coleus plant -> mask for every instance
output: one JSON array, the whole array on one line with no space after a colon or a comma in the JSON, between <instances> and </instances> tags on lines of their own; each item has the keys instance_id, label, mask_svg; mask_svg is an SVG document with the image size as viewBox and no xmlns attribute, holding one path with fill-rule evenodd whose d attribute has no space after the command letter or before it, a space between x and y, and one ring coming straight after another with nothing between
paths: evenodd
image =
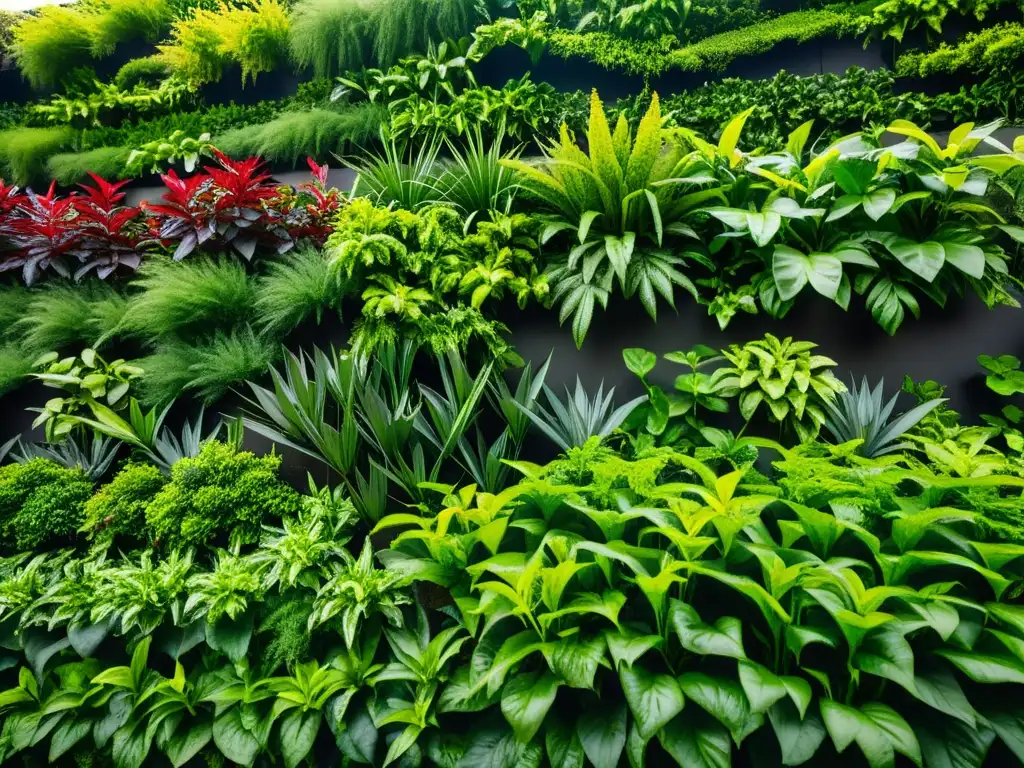
<instances>
[{"instance_id":1,"label":"coleus plant","mask_svg":"<svg viewBox=\"0 0 1024 768\"><path fill-rule=\"evenodd\" d=\"M205 166L205 172L181 180L173 169L161 177L169 191L162 196L163 204L144 204L145 211L155 215L150 224L154 236L165 241L177 241L174 257L177 261L188 256L199 246L210 241L228 244L248 261L252 258L260 241L282 253L292 246L292 241L279 222L280 214L267 204L276 195L277 187L270 183L270 175L259 170L261 163L257 157L235 162L217 150L214 156L218 166Z\"/></svg>"},{"instance_id":2,"label":"coleus plant","mask_svg":"<svg viewBox=\"0 0 1024 768\"><path fill-rule=\"evenodd\" d=\"M92 271L104 279L119 268L134 270L140 265L148 238L138 207L122 205L125 195L121 190L125 183L112 184L91 173L94 186L80 185L82 191L66 197L57 197L55 183L42 195L28 191L18 196L16 188L0 185L0 237L6 237L14 251L0 261L0 271L20 269L27 284L32 284L48 269L61 276L79 279Z\"/></svg>"}]
</instances>

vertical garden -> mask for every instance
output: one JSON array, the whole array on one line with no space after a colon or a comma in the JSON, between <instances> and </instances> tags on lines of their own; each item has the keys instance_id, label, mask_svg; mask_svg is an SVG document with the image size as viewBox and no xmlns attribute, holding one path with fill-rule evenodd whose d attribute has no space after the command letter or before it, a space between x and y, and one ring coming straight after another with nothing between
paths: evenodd
<instances>
[{"instance_id":1,"label":"vertical garden","mask_svg":"<svg viewBox=\"0 0 1024 768\"><path fill-rule=\"evenodd\" d=\"M961 768L1024 765L1024 388L1020 304L1024 265L1024 14L1019 3L994 0L83 0L0 14L0 764L15 766L377 766L457 768L576 768L834 766ZM872 377L839 356L844 349L871 363ZM921 370L956 370L955 380L934 381Z\"/></svg>"}]
</instances>

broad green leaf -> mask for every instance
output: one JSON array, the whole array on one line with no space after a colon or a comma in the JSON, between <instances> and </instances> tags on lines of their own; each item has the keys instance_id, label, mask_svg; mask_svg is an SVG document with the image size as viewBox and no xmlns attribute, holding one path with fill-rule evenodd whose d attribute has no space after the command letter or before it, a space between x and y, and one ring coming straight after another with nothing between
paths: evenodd
<instances>
[{"instance_id":1,"label":"broad green leaf","mask_svg":"<svg viewBox=\"0 0 1024 768\"><path fill-rule=\"evenodd\" d=\"M659 742L664 750L672 757L681 768L728 768L731 764L731 745L728 732L722 725L707 718L697 718L681 714L658 733Z\"/></svg>"},{"instance_id":2,"label":"broad green leaf","mask_svg":"<svg viewBox=\"0 0 1024 768\"><path fill-rule=\"evenodd\" d=\"M669 621L675 631L683 648L697 654L726 656L741 659L746 658L742 642L742 628L739 620L732 617L724 617L715 622L713 626L704 623L693 607L679 600L670 600Z\"/></svg>"},{"instance_id":3,"label":"broad green leaf","mask_svg":"<svg viewBox=\"0 0 1024 768\"><path fill-rule=\"evenodd\" d=\"M790 701L782 699L768 710L768 716L781 750L783 764L789 766L799 765L808 761L817 751L826 736L826 730L819 716L815 712L808 713L802 720L795 706Z\"/></svg>"},{"instance_id":4,"label":"broad green leaf","mask_svg":"<svg viewBox=\"0 0 1024 768\"><path fill-rule=\"evenodd\" d=\"M744 739L763 724L763 716L752 711L748 700L741 686L733 680L712 677L703 673L691 672L679 677L679 683L685 696L697 704L727 728L738 747Z\"/></svg>"},{"instance_id":5,"label":"broad green leaf","mask_svg":"<svg viewBox=\"0 0 1024 768\"><path fill-rule=\"evenodd\" d=\"M541 726L554 701L560 683L556 677L549 672L540 673L536 672L527 675L519 674L505 685L501 701L501 709L506 719L512 727L518 740L525 743L531 741Z\"/></svg>"},{"instance_id":6,"label":"broad green leaf","mask_svg":"<svg viewBox=\"0 0 1024 768\"><path fill-rule=\"evenodd\" d=\"M577 733L587 758L595 768L617 768L621 756L625 746L627 733L627 711L625 702L604 701L592 710L588 709L580 714L577 723Z\"/></svg>"},{"instance_id":7,"label":"broad green leaf","mask_svg":"<svg viewBox=\"0 0 1024 768\"><path fill-rule=\"evenodd\" d=\"M619 671L623 692L635 719L640 736L646 741L650 739L681 711L684 705L684 698L678 682L671 675L651 673L638 663L632 666L623 666Z\"/></svg>"}]
</instances>

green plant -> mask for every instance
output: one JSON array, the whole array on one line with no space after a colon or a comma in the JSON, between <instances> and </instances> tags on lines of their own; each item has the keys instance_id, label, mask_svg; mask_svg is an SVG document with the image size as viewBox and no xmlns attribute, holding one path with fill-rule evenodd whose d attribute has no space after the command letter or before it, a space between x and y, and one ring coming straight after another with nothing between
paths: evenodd
<instances>
[{"instance_id":1,"label":"green plant","mask_svg":"<svg viewBox=\"0 0 1024 768\"><path fill-rule=\"evenodd\" d=\"M133 286L139 291L131 298L124 327L152 342L170 338L194 340L218 330L229 330L242 325L251 317L255 295L254 284L240 263L232 258L212 260L179 262L153 259L146 262Z\"/></svg>"},{"instance_id":2,"label":"green plant","mask_svg":"<svg viewBox=\"0 0 1024 768\"><path fill-rule=\"evenodd\" d=\"M12 521L15 545L22 550L41 549L65 542L72 537L81 525L84 515L84 505L93 494L93 483L82 472L66 469L67 474L60 481L48 483L44 488L30 495Z\"/></svg>"},{"instance_id":3,"label":"green plant","mask_svg":"<svg viewBox=\"0 0 1024 768\"><path fill-rule=\"evenodd\" d=\"M830 74L799 76L782 71L771 78L760 80L728 78L677 94L660 102L670 124L688 128L709 139L717 139L734 116L754 108L745 123L741 137L741 149L751 151L759 147L771 151L784 149L789 134L811 119L827 140L838 138L874 121L887 122L900 118L924 122L934 119L936 110L932 99L916 93L894 94L894 75L888 70L868 71L852 66L842 75ZM645 102L642 96L634 100L619 100L615 111L623 111L632 122L640 119Z\"/></svg>"},{"instance_id":4,"label":"green plant","mask_svg":"<svg viewBox=\"0 0 1024 768\"><path fill-rule=\"evenodd\" d=\"M302 68L313 68L317 77L329 77L360 66L367 62L370 54L378 65L388 66L396 62L398 58L418 50L425 50L430 41L460 38L470 32L470 22L476 15L474 4L465 0L345 0L341 3L324 0L300 0L293 11L290 47L293 59Z\"/></svg>"},{"instance_id":5,"label":"green plant","mask_svg":"<svg viewBox=\"0 0 1024 768\"><path fill-rule=\"evenodd\" d=\"M13 41L13 32L15 28L21 20L21 13L10 11L0 11L0 66L6 64L10 53L10 47Z\"/></svg>"},{"instance_id":6,"label":"green plant","mask_svg":"<svg viewBox=\"0 0 1024 768\"><path fill-rule=\"evenodd\" d=\"M27 352L18 345L12 343L0 344L0 396L18 386L26 379L33 369L33 364L35 360L35 356Z\"/></svg>"},{"instance_id":7,"label":"green plant","mask_svg":"<svg viewBox=\"0 0 1024 768\"><path fill-rule=\"evenodd\" d=\"M163 164L174 165L180 160L186 173L194 172L201 157L212 157L213 147L208 133L201 134L196 138L189 137L180 131L175 131L168 137L150 142L130 151L125 159L123 149L120 155L124 161L118 172L118 176L141 176L144 172L157 173L163 170Z\"/></svg>"},{"instance_id":8,"label":"green plant","mask_svg":"<svg viewBox=\"0 0 1024 768\"><path fill-rule=\"evenodd\" d=\"M748 423L760 406L764 403L770 420L793 429L801 442L813 439L826 421L826 408L845 387L829 369L837 364L828 357L810 354L817 345L810 342L795 342L790 338L781 340L767 333L764 339L742 345L732 345L722 353L730 365L727 369L729 377L737 380L739 412Z\"/></svg>"},{"instance_id":9,"label":"green plant","mask_svg":"<svg viewBox=\"0 0 1024 768\"><path fill-rule=\"evenodd\" d=\"M91 427L91 422L105 422L116 418L113 412L128 405L127 395L134 380L143 374L143 370L120 359L107 363L93 349L85 348L79 355L61 358L57 352L47 353L36 362L36 367L42 368L42 373L32 373L33 377L48 387L63 391L66 395L48 400L43 407L30 409L40 414L33 423L33 427L44 426L48 441L64 436L79 428Z\"/></svg>"},{"instance_id":10,"label":"green plant","mask_svg":"<svg viewBox=\"0 0 1024 768\"><path fill-rule=\"evenodd\" d=\"M368 196L376 205L393 206L401 210L414 211L440 201L442 194L439 178L441 173L437 159L442 143L436 139L422 144L415 151L412 144L400 144L392 140L387 140L382 136L383 153L368 153L351 162L349 167L358 174L358 183L354 190L355 194Z\"/></svg>"},{"instance_id":11,"label":"green plant","mask_svg":"<svg viewBox=\"0 0 1024 768\"><path fill-rule=\"evenodd\" d=\"M240 66L243 86L251 74L254 81L257 75L271 71L285 57L289 30L289 20L284 6L276 0L260 0L241 6L221 5L216 11L197 8L192 15L178 19L172 26L170 43L159 46L161 61L195 87L219 80L226 64L234 62Z\"/></svg>"},{"instance_id":12,"label":"green plant","mask_svg":"<svg viewBox=\"0 0 1024 768\"><path fill-rule=\"evenodd\" d=\"M225 536L241 542L255 542L264 520L284 517L297 512L299 496L276 477L281 458L274 456L257 457L250 453L237 451L233 446L209 440L195 458L184 458L172 467L170 482L155 496L146 509L146 524L149 535L153 540L167 546L211 544L218 537Z\"/></svg>"},{"instance_id":13,"label":"green plant","mask_svg":"<svg viewBox=\"0 0 1024 768\"><path fill-rule=\"evenodd\" d=\"M770 50L782 41L793 40L800 43L823 36L838 37L853 35L859 29L859 11L873 7L873 2L866 5L829 5L819 9L795 11L745 28L724 32L672 51L665 58L665 68L673 67L686 71L721 71L738 57L758 54Z\"/></svg>"},{"instance_id":14,"label":"green plant","mask_svg":"<svg viewBox=\"0 0 1024 768\"><path fill-rule=\"evenodd\" d=\"M45 178L46 161L68 147L72 139L71 129L58 127L50 128L17 127L0 132L0 173L5 179L18 184L27 184Z\"/></svg>"},{"instance_id":15,"label":"green plant","mask_svg":"<svg viewBox=\"0 0 1024 768\"><path fill-rule=\"evenodd\" d=\"M626 298L637 295L652 318L657 318L657 294L674 307L674 290L677 285L697 296L694 284L677 269L686 260L667 247L666 237L692 231L680 221L689 208L708 194L678 195L679 189L690 183L699 183L705 178L698 165L680 153L663 153L668 135L662 127L658 99L655 95L634 139L624 117L620 117L613 135L597 92L592 93L588 133L589 155L580 150L563 125L560 141L551 145L541 169L520 161L502 161L519 172L522 185L555 212L542 232L542 244L561 231L575 235L576 244L562 251L546 270L554 301L560 305L560 322L573 317L572 330L577 346L582 346L597 303L605 308L616 281Z\"/></svg>"},{"instance_id":16,"label":"green plant","mask_svg":"<svg viewBox=\"0 0 1024 768\"><path fill-rule=\"evenodd\" d=\"M75 8L54 5L42 7L36 15L23 17L14 29L13 40L10 50L23 74L33 87L39 90L56 86L68 71L87 62L91 55L93 39L88 17Z\"/></svg>"},{"instance_id":17,"label":"green plant","mask_svg":"<svg viewBox=\"0 0 1024 768\"><path fill-rule=\"evenodd\" d=\"M187 369L188 381L185 388L205 404L212 404L224 396L231 387L262 377L279 358L279 351L268 338L246 326L227 332L219 332L194 346L191 351L192 360ZM166 395L159 402L167 402Z\"/></svg>"},{"instance_id":18,"label":"green plant","mask_svg":"<svg viewBox=\"0 0 1024 768\"><path fill-rule=\"evenodd\" d=\"M873 458L909 448L912 444L905 442L896 442L933 410L947 401L943 398L936 398L923 403L891 420L890 416L896 404L897 395L884 405L882 401L884 382L880 381L874 389L869 388L865 378L859 388L853 380L847 390L836 395L834 401L823 401L828 415L824 425L838 444L847 444L855 440L863 441L856 448L857 454Z\"/></svg>"},{"instance_id":19,"label":"green plant","mask_svg":"<svg viewBox=\"0 0 1024 768\"><path fill-rule=\"evenodd\" d=\"M94 58L102 58L113 53L116 46L120 42L140 37L153 44L168 31L171 23L171 9L167 0L104 0L90 20L91 53Z\"/></svg>"},{"instance_id":20,"label":"green plant","mask_svg":"<svg viewBox=\"0 0 1024 768\"><path fill-rule=\"evenodd\" d=\"M999 5L999 0L930 0L926 3L919 0L888 0L873 7L861 21L861 30L868 29L882 38L892 38L901 43L905 34L923 25L927 27L928 37L942 33L942 24L948 14L952 12L964 15L971 14L980 22L990 9Z\"/></svg>"},{"instance_id":21,"label":"green plant","mask_svg":"<svg viewBox=\"0 0 1024 768\"><path fill-rule=\"evenodd\" d=\"M170 73L165 62L159 56L150 56L130 60L123 65L114 76L113 83L122 90L129 91L139 85L151 87L157 87Z\"/></svg>"},{"instance_id":22,"label":"green plant","mask_svg":"<svg viewBox=\"0 0 1024 768\"><path fill-rule=\"evenodd\" d=\"M665 35L676 34L687 26L690 7L690 3L679 0L642 0L627 4L620 3L616 0L597 0L596 9L583 15L577 25L578 30L594 25L603 28L614 29L619 35L644 39L655 39Z\"/></svg>"},{"instance_id":23,"label":"green plant","mask_svg":"<svg viewBox=\"0 0 1024 768\"><path fill-rule=\"evenodd\" d=\"M1010 396L1024 391L1024 373L1020 369L1020 360L1012 355L1002 355L996 358L986 355L979 355L978 360L979 364L988 372L986 376L986 386L993 391L1002 396Z\"/></svg>"},{"instance_id":24,"label":"green plant","mask_svg":"<svg viewBox=\"0 0 1024 768\"><path fill-rule=\"evenodd\" d=\"M701 410L719 413L728 412L728 399L738 394L738 382L727 367L719 367L710 373L702 370L722 362L725 358L719 353L704 345L697 345L688 350L667 353L663 358L673 363L685 366L690 371L674 378L673 391L667 392L648 379L657 364L657 357L653 352L640 348L630 348L623 351L624 362L629 370L640 378L648 394L648 402L634 411L628 423L643 425L643 430L653 436L660 437L663 444L674 445L682 438L698 443L709 442L717 448L730 441L717 432L708 430L699 414ZM743 444L732 445L738 452L746 448ZM683 423L672 421L678 417L683 417Z\"/></svg>"},{"instance_id":25,"label":"green plant","mask_svg":"<svg viewBox=\"0 0 1024 768\"><path fill-rule=\"evenodd\" d=\"M18 551L66 541L74 534L81 522L84 502L92 495L92 484L81 470L65 468L47 459L36 458L28 461L0 467L0 528L3 532L5 551Z\"/></svg>"},{"instance_id":26,"label":"green plant","mask_svg":"<svg viewBox=\"0 0 1024 768\"><path fill-rule=\"evenodd\" d=\"M59 153L50 156L46 162L46 175L61 185L68 186L88 180L90 172L105 179L116 180L126 175L126 163L132 152L128 147L101 147L96 149L80 152Z\"/></svg>"},{"instance_id":27,"label":"green plant","mask_svg":"<svg viewBox=\"0 0 1024 768\"><path fill-rule=\"evenodd\" d=\"M147 507L167 481L159 469L153 465L141 463L129 463L122 467L108 484L104 485L86 502L81 530L89 532L91 536L108 536L146 543L147 538L145 528L146 521L145 512Z\"/></svg>"},{"instance_id":28,"label":"green plant","mask_svg":"<svg viewBox=\"0 0 1024 768\"><path fill-rule=\"evenodd\" d=\"M25 462L37 458L46 459L68 469L82 471L94 484L106 475L118 452L119 444L112 439L95 432L90 439L80 440L71 435L56 443L43 443L21 442L20 437L15 441L16 451L12 454L15 461Z\"/></svg>"},{"instance_id":29,"label":"green plant","mask_svg":"<svg viewBox=\"0 0 1024 768\"><path fill-rule=\"evenodd\" d=\"M283 336L312 316L320 323L325 309L340 309L340 297L336 281L331 279L327 257L322 250L311 247L301 247L284 258L274 261L268 265L266 273L257 280L255 306L260 326L275 337Z\"/></svg>"},{"instance_id":30,"label":"green plant","mask_svg":"<svg viewBox=\"0 0 1024 768\"><path fill-rule=\"evenodd\" d=\"M602 382L592 402L577 377L575 392L571 394L566 386L566 402L561 402L553 391L545 385L543 391L551 408L550 412L538 403L530 407L516 402L517 408L563 451L582 447L592 438L604 439L617 429L636 407L646 400L645 395L635 398L613 410L614 386L605 396Z\"/></svg>"},{"instance_id":31,"label":"green plant","mask_svg":"<svg viewBox=\"0 0 1024 768\"><path fill-rule=\"evenodd\" d=\"M84 284L53 283L25 295L26 306L14 324L7 326L25 346L40 355L48 351L78 345L101 347L103 341L112 335L127 311L127 300L106 283L99 281L89 281Z\"/></svg>"},{"instance_id":32,"label":"green plant","mask_svg":"<svg viewBox=\"0 0 1024 768\"><path fill-rule=\"evenodd\" d=\"M1014 23L996 24L978 32L966 34L956 45L944 43L932 50L924 52L910 52L899 56L896 65L896 72L903 76L925 77L938 73L950 73L965 69L979 72L1005 69L1013 65L1024 51L1024 25Z\"/></svg>"},{"instance_id":33,"label":"green plant","mask_svg":"<svg viewBox=\"0 0 1024 768\"><path fill-rule=\"evenodd\" d=\"M481 131L478 126L475 131L466 133L465 147L461 148L449 141L448 146L452 155L452 162L440 179L444 200L458 209L471 219L487 216L492 211L509 212L517 187L514 174L502 161L516 156L518 151L511 155L504 155L501 149L505 130L501 128L489 147L485 147Z\"/></svg>"},{"instance_id":34,"label":"green plant","mask_svg":"<svg viewBox=\"0 0 1024 768\"><path fill-rule=\"evenodd\" d=\"M293 164L306 157L321 157L367 141L377 134L385 113L381 107L371 104L362 104L339 110L315 109L307 111L285 112L270 122L237 128L216 136L217 148L234 158L258 155L272 162L289 162Z\"/></svg>"}]
</instances>

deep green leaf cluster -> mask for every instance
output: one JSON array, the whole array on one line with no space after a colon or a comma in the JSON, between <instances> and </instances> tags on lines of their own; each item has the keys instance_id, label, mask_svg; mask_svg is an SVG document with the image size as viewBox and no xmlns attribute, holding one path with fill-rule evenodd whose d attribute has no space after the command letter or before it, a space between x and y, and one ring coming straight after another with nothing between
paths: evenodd
<instances>
[{"instance_id":1,"label":"deep green leaf cluster","mask_svg":"<svg viewBox=\"0 0 1024 768\"><path fill-rule=\"evenodd\" d=\"M44 459L33 459L24 463L11 464L0 468L0 530L3 534L5 552L57 546L69 540L80 527L84 514L84 504L92 494L93 485L81 471L67 469Z\"/></svg>"},{"instance_id":2,"label":"deep green leaf cluster","mask_svg":"<svg viewBox=\"0 0 1024 768\"><path fill-rule=\"evenodd\" d=\"M212 441L207 443L197 457L184 459L173 466L170 482L157 493L146 509L146 525L153 540L171 546L203 544L228 534L246 543L257 539L263 519L286 517L298 510L299 496L277 477L281 459L274 456L257 457L250 453L238 451L228 444Z\"/></svg>"},{"instance_id":3,"label":"deep green leaf cluster","mask_svg":"<svg viewBox=\"0 0 1024 768\"><path fill-rule=\"evenodd\" d=\"M82 529L96 536L111 536L145 544L148 538L146 530L146 510L149 504L166 483L167 479L156 466L143 463L130 463L121 468L110 482L99 489L85 504Z\"/></svg>"}]
</instances>

